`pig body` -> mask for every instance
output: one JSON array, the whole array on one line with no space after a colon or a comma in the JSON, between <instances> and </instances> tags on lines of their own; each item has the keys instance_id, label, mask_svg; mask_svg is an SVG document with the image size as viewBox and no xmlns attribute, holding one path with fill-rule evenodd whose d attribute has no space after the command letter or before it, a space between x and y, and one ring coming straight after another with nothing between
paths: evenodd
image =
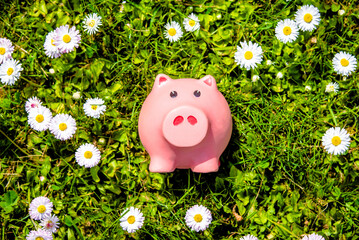
<instances>
[{"instance_id":1,"label":"pig body","mask_svg":"<svg viewBox=\"0 0 359 240\"><path fill-rule=\"evenodd\" d=\"M219 159L230 139L232 128L232 121L229 107L223 95L218 91L215 79L212 76L208 75L199 80L193 79L181 79L173 80L168 76L160 73L156 78L153 88L143 104L139 118L139 133L141 141L149 154L151 159L149 168L151 172L171 172L178 168L184 169L189 167L195 172L214 172L218 170L220 164Z\"/></svg>"}]
</instances>

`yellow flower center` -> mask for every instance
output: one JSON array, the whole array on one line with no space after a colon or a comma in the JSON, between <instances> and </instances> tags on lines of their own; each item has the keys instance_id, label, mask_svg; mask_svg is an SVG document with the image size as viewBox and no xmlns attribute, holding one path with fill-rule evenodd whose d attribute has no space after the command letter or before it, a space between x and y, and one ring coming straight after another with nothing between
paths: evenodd
<instances>
[{"instance_id":1,"label":"yellow flower center","mask_svg":"<svg viewBox=\"0 0 359 240\"><path fill-rule=\"evenodd\" d=\"M172 36L176 35L176 30L174 28L170 28L168 31L168 33L171 37Z\"/></svg>"},{"instance_id":2,"label":"yellow flower center","mask_svg":"<svg viewBox=\"0 0 359 240\"><path fill-rule=\"evenodd\" d=\"M329 86L329 89L332 91L334 91L334 85L330 85L332 86Z\"/></svg>"},{"instance_id":3,"label":"yellow flower center","mask_svg":"<svg viewBox=\"0 0 359 240\"><path fill-rule=\"evenodd\" d=\"M91 151L87 151L84 153L84 157L87 159L93 158L92 157L93 155Z\"/></svg>"},{"instance_id":4,"label":"yellow flower center","mask_svg":"<svg viewBox=\"0 0 359 240\"><path fill-rule=\"evenodd\" d=\"M332 139L332 144L335 146L337 146L341 144L341 138L338 136L334 136Z\"/></svg>"},{"instance_id":5,"label":"yellow flower center","mask_svg":"<svg viewBox=\"0 0 359 240\"><path fill-rule=\"evenodd\" d=\"M91 108L94 110L96 110L98 106L96 105L91 105Z\"/></svg>"},{"instance_id":6,"label":"yellow flower center","mask_svg":"<svg viewBox=\"0 0 359 240\"><path fill-rule=\"evenodd\" d=\"M54 39L51 39L51 45L52 45L56 47L56 45L54 43Z\"/></svg>"},{"instance_id":7,"label":"yellow flower center","mask_svg":"<svg viewBox=\"0 0 359 240\"><path fill-rule=\"evenodd\" d=\"M250 51L246 51L244 55L245 59L248 60L252 59L253 57L253 53Z\"/></svg>"},{"instance_id":8,"label":"yellow flower center","mask_svg":"<svg viewBox=\"0 0 359 240\"><path fill-rule=\"evenodd\" d=\"M35 120L39 123L43 122L44 120L44 116L40 114L36 116Z\"/></svg>"},{"instance_id":9,"label":"yellow flower center","mask_svg":"<svg viewBox=\"0 0 359 240\"><path fill-rule=\"evenodd\" d=\"M193 20L191 20L187 23L192 27L197 23Z\"/></svg>"},{"instance_id":10,"label":"yellow flower center","mask_svg":"<svg viewBox=\"0 0 359 240\"><path fill-rule=\"evenodd\" d=\"M8 75L10 76L14 71L14 69L10 67L9 69L8 67L7 74Z\"/></svg>"},{"instance_id":11,"label":"yellow flower center","mask_svg":"<svg viewBox=\"0 0 359 240\"><path fill-rule=\"evenodd\" d=\"M95 23L95 21L93 18L88 24L89 27L94 27Z\"/></svg>"},{"instance_id":12,"label":"yellow flower center","mask_svg":"<svg viewBox=\"0 0 359 240\"><path fill-rule=\"evenodd\" d=\"M39 213L44 213L46 211L46 207L44 205L40 205L40 207L39 205L37 209Z\"/></svg>"},{"instance_id":13,"label":"yellow flower center","mask_svg":"<svg viewBox=\"0 0 359 240\"><path fill-rule=\"evenodd\" d=\"M128 217L127 220L127 221L129 224L133 224L135 221L135 217L132 215Z\"/></svg>"},{"instance_id":14,"label":"yellow flower center","mask_svg":"<svg viewBox=\"0 0 359 240\"><path fill-rule=\"evenodd\" d=\"M197 214L194 216L194 220L198 223L202 221L203 219L201 214Z\"/></svg>"},{"instance_id":15,"label":"yellow flower center","mask_svg":"<svg viewBox=\"0 0 359 240\"><path fill-rule=\"evenodd\" d=\"M0 48L0 54L3 55L4 55L6 51L5 52L5 48L1 47Z\"/></svg>"},{"instance_id":16,"label":"yellow flower center","mask_svg":"<svg viewBox=\"0 0 359 240\"><path fill-rule=\"evenodd\" d=\"M71 37L67 34L63 36L63 40L65 43L69 43L71 41Z\"/></svg>"},{"instance_id":17,"label":"yellow flower center","mask_svg":"<svg viewBox=\"0 0 359 240\"><path fill-rule=\"evenodd\" d=\"M343 67L347 67L349 65L349 61L347 59L343 58L343 60L342 58L340 62Z\"/></svg>"},{"instance_id":18,"label":"yellow flower center","mask_svg":"<svg viewBox=\"0 0 359 240\"><path fill-rule=\"evenodd\" d=\"M308 13L304 15L304 21L308 23L310 23L312 21L313 17L310 13Z\"/></svg>"},{"instance_id":19,"label":"yellow flower center","mask_svg":"<svg viewBox=\"0 0 359 240\"><path fill-rule=\"evenodd\" d=\"M288 26L287 26L283 28L283 34L286 35L290 35L292 31L290 27Z\"/></svg>"},{"instance_id":20,"label":"yellow flower center","mask_svg":"<svg viewBox=\"0 0 359 240\"><path fill-rule=\"evenodd\" d=\"M59 124L59 128L61 131L65 131L67 128L67 124L65 123L61 123Z\"/></svg>"},{"instance_id":21,"label":"yellow flower center","mask_svg":"<svg viewBox=\"0 0 359 240\"><path fill-rule=\"evenodd\" d=\"M44 238L40 237L36 237L36 239L34 240L44 240Z\"/></svg>"}]
</instances>

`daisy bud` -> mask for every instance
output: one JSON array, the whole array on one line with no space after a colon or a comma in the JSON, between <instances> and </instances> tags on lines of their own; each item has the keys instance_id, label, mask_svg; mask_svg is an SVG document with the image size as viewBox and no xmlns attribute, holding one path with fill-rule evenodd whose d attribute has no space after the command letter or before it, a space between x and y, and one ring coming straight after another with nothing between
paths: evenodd
<instances>
[{"instance_id":1,"label":"daisy bud","mask_svg":"<svg viewBox=\"0 0 359 240\"><path fill-rule=\"evenodd\" d=\"M305 91L311 91L311 87L308 85L306 86L305 87Z\"/></svg>"},{"instance_id":2,"label":"daisy bud","mask_svg":"<svg viewBox=\"0 0 359 240\"><path fill-rule=\"evenodd\" d=\"M49 68L49 73L54 74L55 72L55 71L52 67L50 70Z\"/></svg>"},{"instance_id":3,"label":"daisy bud","mask_svg":"<svg viewBox=\"0 0 359 240\"><path fill-rule=\"evenodd\" d=\"M253 75L252 78L252 82L256 82L261 78L257 75Z\"/></svg>"},{"instance_id":4,"label":"daisy bud","mask_svg":"<svg viewBox=\"0 0 359 240\"><path fill-rule=\"evenodd\" d=\"M276 76L276 78L280 79L283 78L283 73L282 72L278 72Z\"/></svg>"},{"instance_id":5,"label":"daisy bud","mask_svg":"<svg viewBox=\"0 0 359 240\"><path fill-rule=\"evenodd\" d=\"M317 38L316 37L312 37L311 39L311 43L315 44L316 42L317 44Z\"/></svg>"},{"instance_id":6,"label":"daisy bud","mask_svg":"<svg viewBox=\"0 0 359 240\"><path fill-rule=\"evenodd\" d=\"M81 98L81 93L80 92L76 92L74 93L73 94L73 98L77 100Z\"/></svg>"},{"instance_id":7,"label":"daisy bud","mask_svg":"<svg viewBox=\"0 0 359 240\"><path fill-rule=\"evenodd\" d=\"M271 60L267 60L266 63L267 67L268 66L272 65L272 61Z\"/></svg>"},{"instance_id":8,"label":"daisy bud","mask_svg":"<svg viewBox=\"0 0 359 240\"><path fill-rule=\"evenodd\" d=\"M338 11L338 15L341 16L345 14L345 10L342 10L342 9Z\"/></svg>"}]
</instances>

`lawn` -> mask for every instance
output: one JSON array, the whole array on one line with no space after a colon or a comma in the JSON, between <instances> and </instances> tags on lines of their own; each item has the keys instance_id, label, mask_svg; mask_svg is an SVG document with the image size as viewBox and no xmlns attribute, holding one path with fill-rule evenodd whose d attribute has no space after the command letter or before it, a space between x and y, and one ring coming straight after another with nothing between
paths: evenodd
<instances>
[{"instance_id":1,"label":"lawn","mask_svg":"<svg viewBox=\"0 0 359 240\"><path fill-rule=\"evenodd\" d=\"M142 1L66 0L9 1L0 0L0 38L9 39L14 47L12 58L20 62L23 70L13 85L0 83L0 233L1 239L25 239L31 231L41 229L40 222L30 217L29 208L33 199L45 195L53 204L53 213L59 218L59 227L53 239L239 239L249 234L261 239L301 239L306 235L316 233L326 239L359 240L359 154L358 149L359 75L357 67L345 76L333 68L333 57L340 52L345 52L359 59L359 6L356 0L333 1L285 0L262 1L244 0L183 1L147 0ZM189 169L178 169L170 173L149 172L150 156L141 143L138 131L138 119L143 102L151 91L156 77L161 72L174 79L187 78L199 79L210 74L216 79L218 89L228 102L233 122L231 140L220 158L219 172L195 173ZM29 98L35 96L55 115L68 113L76 122L76 133L67 140L60 141L49 130L37 131L30 126L25 106ZM294 41L285 43L279 40L275 30L279 21L286 19L295 20L296 12L305 5L312 5L319 9L320 21L311 32L300 30ZM81 36L80 46L56 59L45 55L44 43L48 33L63 25L75 26ZM351 137L348 149L337 155L328 153L323 144L322 137L332 126L346 130ZM212 221L206 230L197 232L190 229L185 220L187 210L196 204L205 206L211 212ZM248 70L237 64L236 53L242 42L250 41L261 47L263 54L258 64ZM94 144L101 154L101 161L90 168L79 165L74 154L84 143ZM126 209L131 207L139 208L145 219L142 227L133 233L128 233L119 225ZM107 109L96 119L85 114L84 105L89 98L102 98ZM101 16L102 24L92 36L84 28L84 19L93 12ZM178 22L184 34L178 41L170 41L166 35L166 24L174 21ZM192 33L184 29L183 22L192 12L199 18L200 28ZM330 83L337 83L340 89L335 92L327 90Z\"/></svg>"}]
</instances>

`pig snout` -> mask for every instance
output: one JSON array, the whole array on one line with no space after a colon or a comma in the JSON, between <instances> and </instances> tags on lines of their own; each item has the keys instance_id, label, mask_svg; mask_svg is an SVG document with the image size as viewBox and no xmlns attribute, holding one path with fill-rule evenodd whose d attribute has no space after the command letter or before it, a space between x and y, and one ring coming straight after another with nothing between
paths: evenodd
<instances>
[{"instance_id":1,"label":"pig snout","mask_svg":"<svg viewBox=\"0 0 359 240\"><path fill-rule=\"evenodd\" d=\"M191 147L196 145L200 143L205 137L207 133L208 127L208 120L204 112L197 108L190 106L181 106L170 111L166 116L163 122L162 128L163 134L166 140L171 144L177 147Z\"/></svg>"}]
</instances>

